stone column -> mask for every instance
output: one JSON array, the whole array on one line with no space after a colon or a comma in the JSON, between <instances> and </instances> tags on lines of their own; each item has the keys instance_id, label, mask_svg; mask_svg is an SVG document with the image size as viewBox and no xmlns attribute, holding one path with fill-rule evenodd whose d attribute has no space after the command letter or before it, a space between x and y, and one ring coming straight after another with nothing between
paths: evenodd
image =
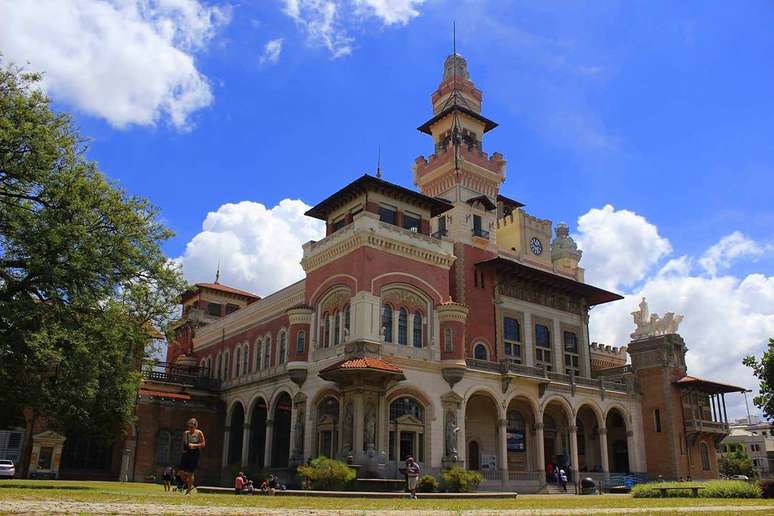
<instances>
[{"instance_id":1,"label":"stone column","mask_svg":"<svg viewBox=\"0 0 774 516\"><path fill-rule=\"evenodd\" d=\"M531 314L525 311L524 316L524 326L522 329L522 336L521 334L524 350L523 349L524 358L524 364L528 366L535 366L533 330Z\"/></svg>"},{"instance_id":2,"label":"stone column","mask_svg":"<svg viewBox=\"0 0 774 516\"><path fill-rule=\"evenodd\" d=\"M535 423L536 455L537 453L536 461L537 471L541 478L539 478L541 485L545 483L545 466L544 443L544 426L543 422L537 422Z\"/></svg>"},{"instance_id":3,"label":"stone column","mask_svg":"<svg viewBox=\"0 0 774 516\"><path fill-rule=\"evenodd\" d=\"M266 423L265 445L264 460L264 468L269 469L271 466L271 460L273 441L273 420L267 418Z\"/></svg>"},{"instance_id":4,"label":"stone column","mask_svg":"<svg viewBox=\"0 0 774 516\"><path fill-rule=\"evenodd\" d=\"M580 375L584 377L591 378L591 370L589 344L590 344L588 329L589 314L586 310L581 317L581 338L579 343L580 367Z\"/></svg>"},{"instance_id":5,"label":"stone column","mask_svg":"<svg viewBox=\"0 0 774 516\"><path fill-rule=\"evenodd\" d=\"M627 438L627 457L629 464L629 470L634 471L640 465L637 462L635 443L633 431L628 430L626 434ZM690 452L687 449L686 452Z\"/></svg>"},{"instance_id":6,"label":"stone column","mask_svg":"<svg viewBox=\"0 0 774 516\"><path fill-rule=\"evenodd\" d=\"M569 469L572 471L572 480L573 484L577 484L577 480L579 465L578 453L577 438L577 425L570 425L570 437L571 459L571 464Z\"/></svg>"},{"instance_id":7,"label":"stone column","mask_svg":"<svg viewBox=\"0 0 774 516\"><path fill-rule=\"evenodd\" d=\"M600 428L598 431L599 441L600 455L602 470L605 473L609 472L609 461L607 439L607 432L606 428Z\"/></svg>"},{"instance_id":8,"label":"stone column","mask_svg":"<svg viewBox=\"0 0 774 516\"><path fill-rule=\"evenodd\" d=\"M502 476L502 486L505 487L508 481L507 431L507 419L501 417L498 421L498 433L499 441L498 458L499 466Z\"/></svg>"},{"instance_id":9,"label":"stone column","mask_svg":"<svg viewBox=\"0 0 774 516\"><path fill-rule=\"evenodd\" d=\"M553 335L552 344L552 348L554 357L552 361L555 373L565 373L564 361L563 336L559 319L553 319L552 322L553 329L552 330Z\"/></svg>"},{"instance_id":10,"label":"stone column","mask_svg":"<svg viewBox=\"0 0 774 516\"><path fill-rule=\"evenodd\" d=\"M230 426L226 426L224 433L223 447L222 460L222 467L224 468L228 466L228 462L230 439Z\"/></svg>"},{"instance_id":11,"label":"stone column","mask_svg":"<svg viewBox=\"0 0 774 516\"><path fill-rule=\"evenodd\" d=\"M248 466L249 447L251 440L251 424L244 424L243 429L242 447L241 458L241 467L244 468Z\"/></svg>"}]
</instances>

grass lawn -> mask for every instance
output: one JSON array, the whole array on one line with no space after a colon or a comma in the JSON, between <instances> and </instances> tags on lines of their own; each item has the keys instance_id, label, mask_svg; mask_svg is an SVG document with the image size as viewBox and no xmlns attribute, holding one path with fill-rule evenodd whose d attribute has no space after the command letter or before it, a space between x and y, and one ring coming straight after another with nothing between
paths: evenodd
<instances>
[{"instance_id":1,"label":"grass lawn","mask_svg":"<svg viewBox=\"0 0 774 516\"><path fill-rule=\"evenodd\" d=\"M750 499L705 499L683 498L659 499L635 499L628 495L572 496L524 495L515 499L469 500L420 500L349 498L332 498L248 496L238 496L219 494L193 494L187 497L177 493L165 493L161 485L137 483L55 481L10 480L0 482L0 514L6 501L63 501L150 504L264 508L268 509L365 510L445 510L450 511L514 509L553 509L559 513L564 509L598 508L602 509L621 508L692 507L724 506L729 507L754 506L771 506L769 510L760 514L774 514L774 500ZM712 514L735 514L734 510Z\"/></svg>"}]
</instances>

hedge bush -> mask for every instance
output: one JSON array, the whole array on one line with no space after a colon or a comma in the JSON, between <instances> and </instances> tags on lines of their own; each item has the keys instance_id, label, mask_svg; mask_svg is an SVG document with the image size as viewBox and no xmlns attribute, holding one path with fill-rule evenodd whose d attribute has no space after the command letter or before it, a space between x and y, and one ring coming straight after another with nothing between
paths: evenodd
<instances>
[{"instance_id":1,"label":"hedge bush","mask_svg":"<svg viewBox=\"0 0 774 516\"><path fill-rule=\"evenodd\" d=\"M635 485L632 490L632 497L637 498L663 498L691 497L693 492L689 489L675 489L666 491L664 495L659 491L659 487L680 487L701 486L705 488L698 491L698 496L702 498L761 498L761 488L754 482L727 480L718 480L706 482L661 482L643 483Z\"/></svg>"},{"instance_id":2,"label":"hedge bush","mask_svg":"<svg viewBox=\"0 0 774 516\"><path fill-rule=\"evenodd\" d=\"M331 459L322 456L314 459L308 464L299 466L297 471L300 476L307 479L312 488L316 490L345 490L356 477L355 471L343 462Z\"/></svg>"},{"instance_id":3,"label":"hedge bush","mask_svg":"<svg viewBox=\"0 0 774 516\"><path fill-rule=\"evenodd\" d=\"M483 476L479 473L475 471L466 470L456 465L451 468L442 472L441 479L441 486L443 491L448 492L458 492L460 493L476 491L478 487L483 480Z\"/></svg>"},{"instance_id":4,"label":"hedge bush","mask_svg":"<svg viewBox=\"0 0 774 516\"><path fill-rule=\"evenodd\" d=\"M438 488L438 482L434 476L430 475L425 475L420 477L417 483L417 491L419 492L428 493L436 491Z\"/></svg>"}]
</instances>

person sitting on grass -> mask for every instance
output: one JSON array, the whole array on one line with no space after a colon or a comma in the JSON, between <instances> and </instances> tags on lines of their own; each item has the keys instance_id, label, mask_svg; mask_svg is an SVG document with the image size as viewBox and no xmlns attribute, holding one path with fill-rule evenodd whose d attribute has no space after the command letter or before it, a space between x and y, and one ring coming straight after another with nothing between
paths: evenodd
<instances>
[{"instance_id":1,"label":"person sitting on grass","mask_svg":"<svg viewBox=\"0 0 774 516\"><path fill-rule=\"evenodd\" d=\"M235 491L235 495L240 495L242 491L245 486L245 479L244 474L243 472L239 472L235 478L234 485Z\"/></svg>"},{"instance_id":2,"label":"person sitting on grass","mask_svg":"<svg viewBox=\"0 0 774 516\"><path fill-rule=\"evenodd\" d=\"M163 478L164 492L171 492L171 483L175 477L174 468L169 464L164 470L162 478Z\"/></svg>"}]
</instances>

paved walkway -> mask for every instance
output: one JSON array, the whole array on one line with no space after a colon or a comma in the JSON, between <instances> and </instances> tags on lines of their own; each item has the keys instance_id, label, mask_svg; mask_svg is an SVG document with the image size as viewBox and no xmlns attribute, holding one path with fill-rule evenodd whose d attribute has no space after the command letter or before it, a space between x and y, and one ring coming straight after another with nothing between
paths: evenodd
<instances>
[{"instance_id":1,"label":"paved walkway","mask_svg":"<svg viewBox=\"0 0 774 516\"><path fill-rule=\"evenodd\" d=\"M178 515L277 515L312 516L359 515L366 514L370 516L405 516L406 511L388 511L289 509L266 509L251 507L205 506L161 504L142 504L95 502L23 501L0 502L0 514L43 514L52 515L85 513L123 515L149 515L153 514ZM731 511L738 513L771 510L771 505L759 506L726 506L680 507L622 508L599 508L557 509L484 510L466 511L463 513L478 516L520 516L561 514L562 515L662 513L680 513L689 514ZM418 510L411 513L423 516L446 516L460 513L456 511L427 510Z\"/></svg>"}]
</instances>

